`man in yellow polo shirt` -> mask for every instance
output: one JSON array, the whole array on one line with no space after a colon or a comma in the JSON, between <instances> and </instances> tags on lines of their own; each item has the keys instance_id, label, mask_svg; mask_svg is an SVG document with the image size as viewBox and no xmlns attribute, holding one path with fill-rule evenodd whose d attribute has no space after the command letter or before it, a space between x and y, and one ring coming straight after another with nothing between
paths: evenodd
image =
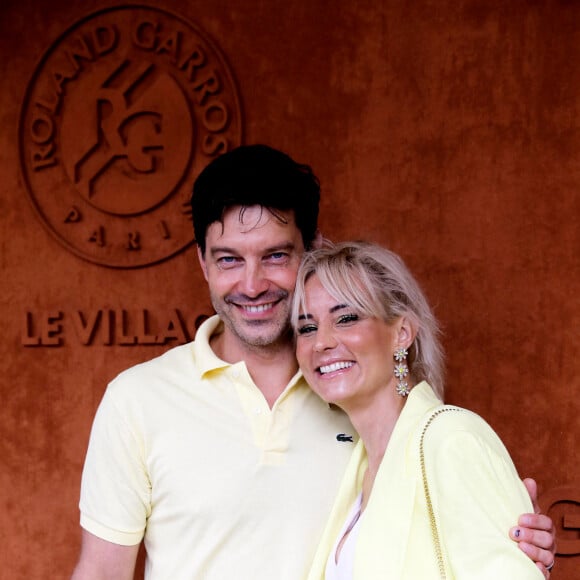
<instances>
[{"instance_id":1,"label":"man in yellow polo shirt","mask_svg":"<svg viewBox=\"0 0 580 580\"><path fill-rule=\"evenodd\" d=\"M199 258L217 315L204 322L192 343L172 349L160 357L125 371L109 385L96 415L84 469L80 502L83 548L72 579L132 579L139 546L143 540L147 551L146 576L149 580L227 580L300 580L308 569L356 437L343 412L325 404L311 392L298 370L288 318L297 270L303 251L316 244L320 185L310 169L271 147L256 145L236 149L214 160L197 178L191 200ZM532 541L530 556L546 565L554 559L550 518L530 515L531 529L520 528L520 539Z\"/></svg>"}]
</instances>

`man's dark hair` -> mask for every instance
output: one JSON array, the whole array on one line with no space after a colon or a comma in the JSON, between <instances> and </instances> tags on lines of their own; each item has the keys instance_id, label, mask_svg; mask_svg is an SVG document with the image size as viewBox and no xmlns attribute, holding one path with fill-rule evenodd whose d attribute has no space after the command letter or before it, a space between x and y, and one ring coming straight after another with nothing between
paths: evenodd
<instances>
[{"instance_id":1,"label":"man's dark hair","mask_svg":"<svg viewBox=\"0 0 580 580\"><path fill-rule=\"evenodd\" d=\"M276 211L286 211L293 210L296 224L301 233L305 248L309 248L315 238L319 211L320 189L319 181L308 165L300 164L284 153L265 145L257 145L241 146L214 159L200 174L194 183L191 203L195 240L203 253L205 253L205 240L208 227L215 222L222 222L226 210L233 206L245 207L258 205L269 210L276 216Z\"/></svg>"}]
</instances>

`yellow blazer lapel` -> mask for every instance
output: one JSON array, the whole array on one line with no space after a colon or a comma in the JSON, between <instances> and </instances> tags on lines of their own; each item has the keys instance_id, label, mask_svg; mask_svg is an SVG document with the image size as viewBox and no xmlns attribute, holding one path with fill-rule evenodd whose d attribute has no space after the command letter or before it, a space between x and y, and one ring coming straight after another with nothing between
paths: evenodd
<instances>
[{"instance_id":1,"label":"yellow blazer lapel","mask_svg":"<svg viewBox=\"0 0 580 580\"><path fill-rule=\"evenodd\" d=\"M355 569L354 577L358 580L366 580L392 578L402 578L406 555L406 549L410 531L417 488L416 483L412 479L405 482L400 478L393 488L394 495L384 496L373 505L378 511L368 512L368 517L361 521L361 528L356 550Z\"/></svg>"},{"instance_id":2,"label":"yellow blazer lapel","mask_svg":"<svg viewBox=\"0 0 580 580\"><path fill-rule=\"evenodd\" d=\"M362 481L368 464L365 449L360 439L356 445L339 488L338 494L332 509L308 575L308 580L324 580L327 560L329 554L359 493L362 488Z\"/></svg>"},{"instance_id":3,"label":"yellow blazer lapel","mask_svg":"<svg viewBox=\"0 0 580 580\"><path fill-rule=\"evenodd\" d=\"M441 404L426 383L420 383L412 391L393 432L373 486L373 490L360 524L360 533L357 543L355 562L355 580L366 580L390 578L396 579L403 577L407 549L417 493L423 493L419 467L418 446L418 427L421 425L426 412Z\"/></svg>"}]
</instances>

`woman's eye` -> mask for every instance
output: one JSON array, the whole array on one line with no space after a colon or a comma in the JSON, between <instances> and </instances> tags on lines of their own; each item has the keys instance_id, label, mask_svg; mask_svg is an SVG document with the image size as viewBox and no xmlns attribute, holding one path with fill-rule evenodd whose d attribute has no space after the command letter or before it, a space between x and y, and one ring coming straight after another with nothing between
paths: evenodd
<instances>
[{"instance_id":1,"label":"woman's eye","mask_svg":"<svg viewBox=\"0 0 580 580\"><path fill-rule=\"evenodd\" d=\"M315 325L305 325L298 328L297 331L298 335L306 335L310 333L315 331L316 329Z\"/></svg>"},{"instance_id":2,"label":"woman's eye","mask_svg":"<svg viewBox=\"0 0 580 580\"><path fill-rule=\"evenodd\" d=\"M351 313L353 314L347 314L343 315L338 318L338 324L346 324L358 321L360 318L357 314Z\"/></svg>"}]
</instances>

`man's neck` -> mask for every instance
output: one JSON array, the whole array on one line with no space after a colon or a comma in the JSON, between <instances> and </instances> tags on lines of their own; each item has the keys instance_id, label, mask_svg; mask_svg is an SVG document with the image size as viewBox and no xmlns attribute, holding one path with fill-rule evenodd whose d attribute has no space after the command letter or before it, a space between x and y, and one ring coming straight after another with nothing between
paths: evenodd
<instances>
[{"instance_id":1,"label":"man's neck","mask_svg":"<svg viewBox=\"0 0 580 580\"><path fill-rule=\"evenodd\" d=\"M227 330L217 335L213 335L210 341L211 348L219 358L232 364L237 362L244 361L252 379L264 396L271 409L274 404L298 369L293 341L289 338L281 340L273 344L265 346L253 346L241 343L237 337L232 336Z\"/></svg>"}]
</instances>

